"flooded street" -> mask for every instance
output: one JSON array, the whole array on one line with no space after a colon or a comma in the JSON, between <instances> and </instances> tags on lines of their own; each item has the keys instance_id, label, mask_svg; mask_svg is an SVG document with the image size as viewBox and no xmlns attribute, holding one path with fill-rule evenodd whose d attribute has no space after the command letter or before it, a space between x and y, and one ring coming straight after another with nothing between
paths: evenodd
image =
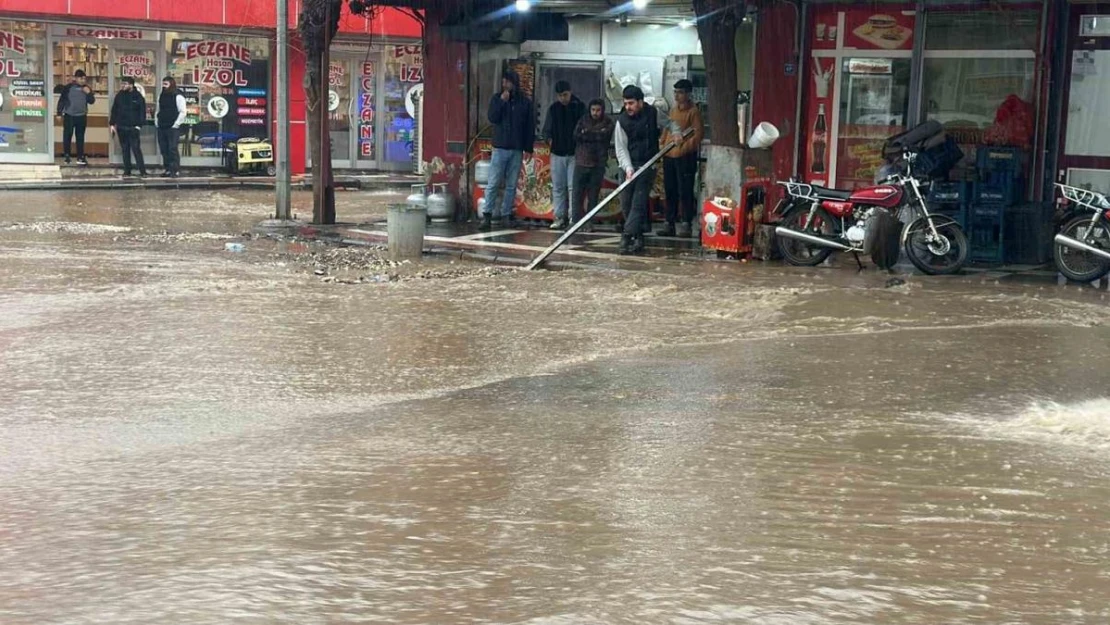
<instances>
[{"instance_id":1,"label":"flooded street","mask_svg":"<svg viewBox=\"0 0 1110 625\"><path fill-rule=\"evenodd\" d=\"M666 263L647 271L500 272L444 258L428 260L426 276L362 284L328 283L305 259L316 247L251 239L242 255L224 252L225 241L267 217L273 202L264 192L5 193L0 219L0 624L469 623L552 625L743 623L795 625L922 623L1066 624L1110 622L1110 332L1106 291L969 276L948 279L911 276L893 287L880 272L714 262ZM339 194L342 221L376 219L395 196ZM310 197L297 194L295 212L310 214Z\"/></svg>"}]
</instances>

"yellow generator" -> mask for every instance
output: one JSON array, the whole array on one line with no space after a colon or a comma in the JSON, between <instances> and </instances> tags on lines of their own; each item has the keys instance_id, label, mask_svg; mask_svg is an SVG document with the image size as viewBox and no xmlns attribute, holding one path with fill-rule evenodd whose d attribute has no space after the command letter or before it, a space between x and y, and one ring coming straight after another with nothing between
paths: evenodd
<instances>
[{"instance_id":1,"label":"yellow generator","mask_svg":"<svg viewBox=\"0 0 1110 625\"><path fill-rule=\"evenodd\" d=\"M248 138L243 138L225 144L225 167L231 175L264 173L268 176L276 175L272 145L268 139Z\"/></svg>"}]
</instances>

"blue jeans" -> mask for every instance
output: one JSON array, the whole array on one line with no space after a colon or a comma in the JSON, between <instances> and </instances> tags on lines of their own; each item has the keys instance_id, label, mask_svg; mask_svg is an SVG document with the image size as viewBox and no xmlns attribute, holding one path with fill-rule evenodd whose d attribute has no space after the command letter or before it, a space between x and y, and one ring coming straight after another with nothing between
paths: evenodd
<instances>
[{"instance_id":1,"label":"blue jeans","mask_svg":"<svg viewBox=\"0 0 1110 625\"><path fill-rule=\"evenodd\" d=\"M573 190L573 185L575 166L575 155L561 156L552 154L550 163L553 197L554 212L556 221L566 221L568 217L568 209Z\"/></svg>"},{"instance_id":2,"label":"blue jeans","mask_svg":"<svg viewBox=\"0 0 1110 625\"><path fill-rule=\"evenodd\" d=\"M486 193L486 213L494 218L511 218L514 211L516 190L522 164L523 152L519 150L512 150L493 148L491 160L491 166ZM504 194L502 198L499 191L504 183ZM503 199L499 211L498 205L498 199Z\"/></svg>"}]
</instances>

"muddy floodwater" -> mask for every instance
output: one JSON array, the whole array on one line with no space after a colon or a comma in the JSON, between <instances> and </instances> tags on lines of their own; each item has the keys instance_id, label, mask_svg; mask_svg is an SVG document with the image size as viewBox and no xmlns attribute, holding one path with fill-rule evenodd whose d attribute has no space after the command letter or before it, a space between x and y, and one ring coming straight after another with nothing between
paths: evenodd
<instances>
[{"instance_id":1,"label":"muddy floodwater","mask_svg":"<svg viewBox=\"0 0 1110 625\"><path fill-rule=\"evenodd\" d=\"M273 201L263 192L4 193L0 214L0 625L82 624L469 623L552 625L743 623L775 625L888 624L1104 624L1110 622L1110 333L1105 290L977 277L890 279L879 272L711 262L664 263L646 270L500 271L443 257L409 268L390 268L372 251L250 239L243 254L225 252L224 243L267 216ZM397 198L341 193L339 219L372 219ZM375 279L353 284L328 280L341 272ZM308 214L307 196L297 195L298 213Z\"/></svg>"}]
</instances>

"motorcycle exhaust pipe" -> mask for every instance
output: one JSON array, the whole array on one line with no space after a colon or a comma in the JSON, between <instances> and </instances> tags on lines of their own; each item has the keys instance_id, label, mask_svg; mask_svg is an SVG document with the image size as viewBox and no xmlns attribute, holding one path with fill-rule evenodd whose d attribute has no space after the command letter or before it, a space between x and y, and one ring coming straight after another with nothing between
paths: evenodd
<instances>
[{"instance_id":1,"label":"motorcycle exhaust pipe","mask_svg":"<svg viewBox=\"0 0 1110 625\"><path fill-rule=\"evenodd\" d=\"M775 230L777 235L807 242L813 244L833 248L842 251L853 251L852 247L837 241L814 235L790 229L779 225Z\"/></svg>"},{"instance_id":2,"label":"motorcycle exhaust pipe","mask_svg":"<svg viewBox=\"0 0 1110 625\"><path fill-rule=\"evenodd\" d=\"M1061 234L1057 234L1054 239L1056 243L1067 247L1093 254L1107 260L1110 260L1110 251L1094 247L1078 240Z\"/></svg>"}]
</instances>

